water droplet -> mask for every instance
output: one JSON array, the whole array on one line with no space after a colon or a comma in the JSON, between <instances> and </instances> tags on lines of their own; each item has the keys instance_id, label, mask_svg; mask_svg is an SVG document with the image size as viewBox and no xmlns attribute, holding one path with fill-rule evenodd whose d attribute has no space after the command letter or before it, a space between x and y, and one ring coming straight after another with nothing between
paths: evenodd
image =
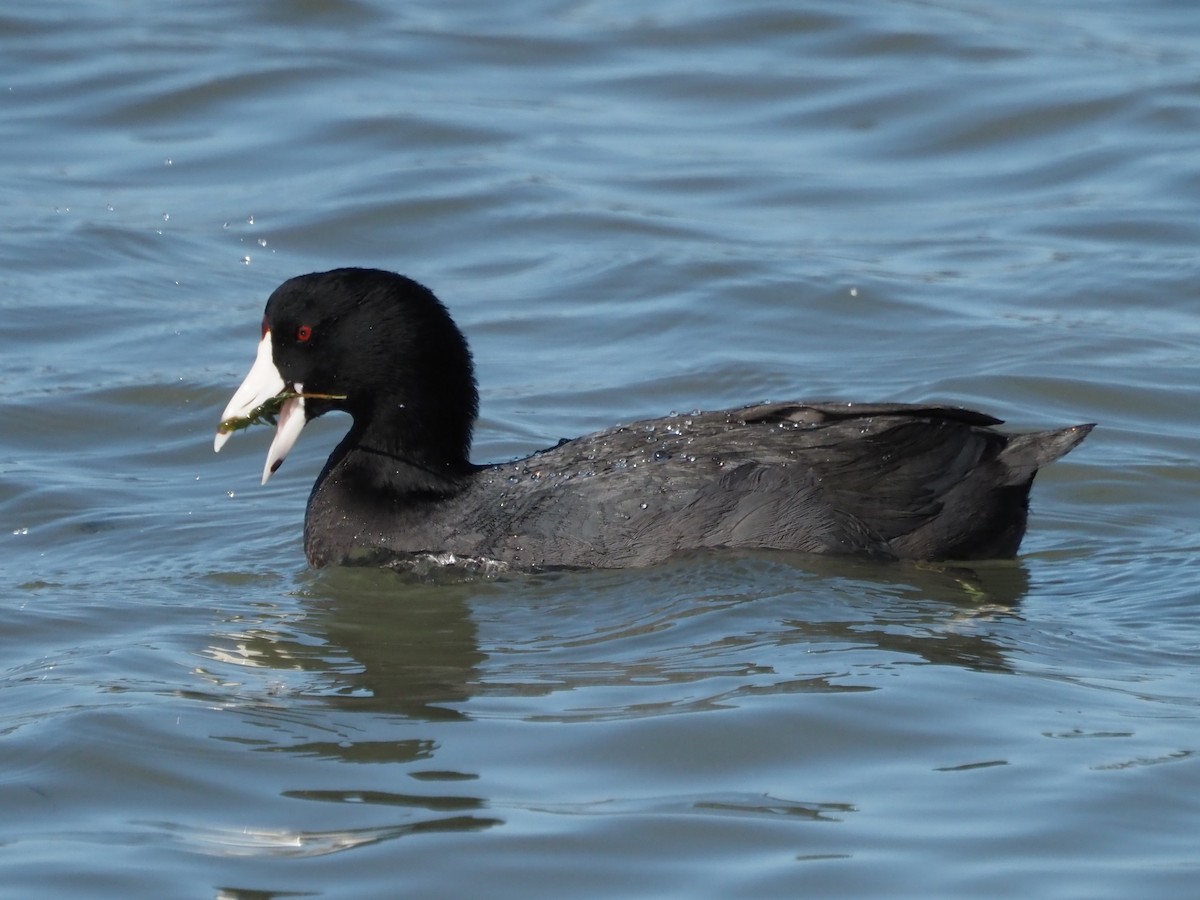
<instances>
[{"instance_id":1,"label":"water droplet","mask_svg":"<svg viewBox=\"0 0 1200 900\"><path fill-rule=\"evenodd\" d=\"M230 490L228 491L227 492L227 496L232 500L235 496L235 491L231 490Z\"/></svg>"},{"instance_id":2,"label":"water droplet","mask_svg":"<svg viewBox=\"0 0 1200 900\"><path fill-rule=\"evenodd\" d=\"M28 527L21 527L13 530L12 534L16 536L20 536L27 535L29 531Z\"/></svg>"},{"instance_id":3,"label":"water droplet","mask_svg":"<svg viewBox=\"0 0 1200 900\"><path fill-rule=\"evenodd\" d=\"M648 503L644 502L640 504L640 508L645 511L648 507Z\"/></svg>"},{"instance_id":4,"label":"water droplet","mask_svg":"<svg viewBox=\"0 0 1200 900\"><path fill-rule=\"evenodd\" d=\"M254 218L253 214L252 214L247 217L247 224L252 225L254 225Z\"/></svg>"},{"instance_id":5,"label":"water droplet","mask_svg":"<svg viewBox=\"0 0 1200 900\"><path fill-rule=\"evenodd\" d=\"M260 238L257 242L260 247L266 247L268 243L266 239Z\"/></svg>"},{"instance_id":6,"label":"water droplet","mask_svg":"<svg viewBox=\"0 0 1200 900\"><path fill-rule=\"evenodd\" d=\"M241 258L241 262L244 264L249 265L251 261L251 257L247 255Z\"/></svg>"}]
</instances>

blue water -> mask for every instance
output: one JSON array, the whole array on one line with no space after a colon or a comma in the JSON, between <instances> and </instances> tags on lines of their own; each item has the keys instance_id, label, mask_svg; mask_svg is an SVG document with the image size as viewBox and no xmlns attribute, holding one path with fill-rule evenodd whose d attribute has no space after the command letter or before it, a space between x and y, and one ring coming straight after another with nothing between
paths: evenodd
<instances>
[{"instance_id":1,"label":"blue water","mask_svg":"<svg viewBox=\"0 0 1200 900\"><path fill-rule=\"evenodd\" d=\"M1200 586L1196 558L1200 199L1200 54L1193 3L806 2L794 4L528 2L499 9L465 3L295 2L123 5L79 0L0 12L0 811L0 894L16 897L906 897L1174 898L1194 895L1200 868ZM308 570L300 542L306 493L347 420L314 422L276 477L259 487L267 431L239 434L218 457L210 448L219 413L251 363L266 295L293 274L355 263L397 269L436 289L472 341L483 396L474 459L502 459L623 420L770 399L926 400L974 406L1024 428L1100 423L1082 447L1038 477L1022 558L969 572L773 555L700 556L641 571L420 580L372 570Z\"/></svg>"}]
</instances>

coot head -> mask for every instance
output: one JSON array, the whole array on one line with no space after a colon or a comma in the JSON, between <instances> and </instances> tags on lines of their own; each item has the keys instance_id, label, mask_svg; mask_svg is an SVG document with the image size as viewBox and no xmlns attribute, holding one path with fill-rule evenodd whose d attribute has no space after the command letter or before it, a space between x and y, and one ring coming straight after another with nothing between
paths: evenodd
<instances>
[{"instance_id":1,"label":"coot head","mask_svg":"<svg viewBox=\"0 0 1200 900\"><path fill-rule=\"evenodd\" d=\"M267 302L255 364L221 416L223 421L247 416L281 394L286 396L278 410L278 427L264 467L263 482L281 465L306 422L334 409L348 412L355 421L350 433L356 443L369 445L424 467L452 471L466 468L478 400L471 357L464 338L435 294L410 278L381 270L346 268L292 278L278 287ZM214 445L219 450L232 431L219 432Z\"/></svg>"}]
</instances>

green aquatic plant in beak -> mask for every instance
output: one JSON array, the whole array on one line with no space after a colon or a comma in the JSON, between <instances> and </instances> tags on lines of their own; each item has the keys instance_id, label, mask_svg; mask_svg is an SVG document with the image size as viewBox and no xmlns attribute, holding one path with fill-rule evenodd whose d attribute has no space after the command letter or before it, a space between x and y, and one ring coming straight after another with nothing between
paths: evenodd
<instances>
[{"instance_id":1,"label":"green aquatic plant in beak","mask_svg":"<svg viewBox=\"0 0 1200 900\"><path fill-rule=\"evenodd\" d=\"M218 434L228 434L248 428L254 425L265 424L273 427L277 425L277 419L285 402L297 398L306 399L345 400L347 395L301 392L285 389L252 409L244 416L235 416L222 420L218 427Z\"/></svg>"}]
</instances>

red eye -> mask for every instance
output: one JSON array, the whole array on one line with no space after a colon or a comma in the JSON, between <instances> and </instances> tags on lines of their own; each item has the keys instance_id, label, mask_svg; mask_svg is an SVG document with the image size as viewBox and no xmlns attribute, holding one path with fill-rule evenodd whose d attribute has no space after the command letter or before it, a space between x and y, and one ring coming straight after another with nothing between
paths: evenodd
<instances>
[{"instance_id":1,"label":"red eye","mask_svg":"<svg viewBox=\"0 0 1200 900\"><path fill-rule=\"evenodd\" d=\"M297 340L300 342L308 342L311 338L314 330L308 325L301 325L297 330Z\"/></svg>"}]
</instances>

